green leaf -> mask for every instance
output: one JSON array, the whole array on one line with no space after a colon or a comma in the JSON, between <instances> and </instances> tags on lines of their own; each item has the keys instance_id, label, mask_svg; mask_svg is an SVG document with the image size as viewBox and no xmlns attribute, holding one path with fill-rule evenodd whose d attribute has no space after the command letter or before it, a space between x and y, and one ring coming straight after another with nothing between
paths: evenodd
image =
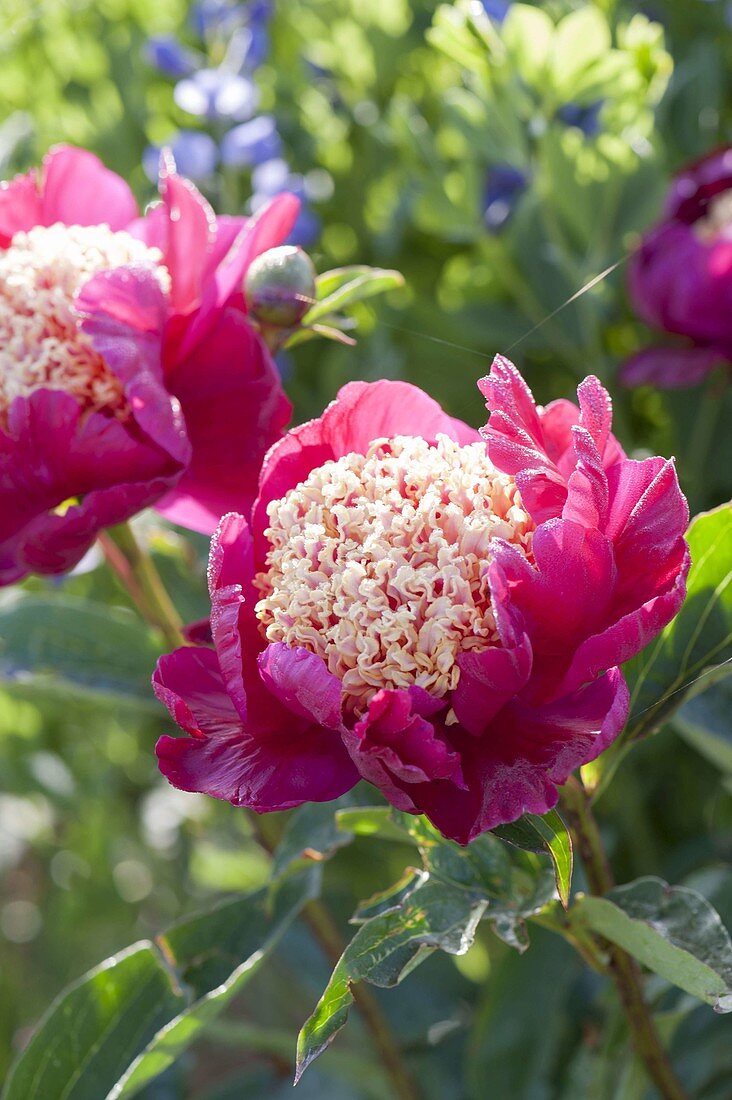
<instances>
[{"instance_id":1,"label":"green leaf","mask_svg":"<svg viewBox=\"0 0 732 1100\"><path fill-rule=\"evenodd\" d=\"M132 1096L174 1062L237 993L262 962L307 901L318 894L320 869L311 867L282 881L274 888L229 901L173 927L153 941L142 941L101 964L61 995L51 1007L12 1070L2 1100L121 1100Z\"/></svg>"},{"instance_id":2,"label":"green leaf","mask_svg":"<svg viewBox=\"0 0 732 1100\"><path fill-rule=\"evenodd\" d=\"M11 683L33 684L34 689L55 693L120 700L157 711L150 687L150 679L160 652L150 634L133 612L67 596L55 597L14 592L0 604L0 676Z\"/></svg>"},{"instance_id":3,"label":"green leaf","mask_svg":"<svg viewBox=\"0 0 732 1100\"><path fill-rule=\"evenodd\" d=\"M732 516L732 505L728 504L694 518L688 532L692 563L688 581L686 601L676 618L665 629L656 641L624 667L631 690L631 714L627 729L627 739L635 739L654 732L691 694L700 692L732 671Z\"/></svg>"},{"instance_id":4,"label":"green leaf","mask_svg":"<svg viewBox=\"0 0 732 1100\"><path fill-rule=\"evenodd\" d=\"M648 968L678 987L712 1005L719 1013L732 1012L732 942L717 913L701 894L687 888L670 886L659 878L647 877L610 891L605 897L581 897L570 912L573 920L593 930L630 953Z\"/></svg>"},{"instance_id":5,"label":"green leaf","mask_svg":"<svg viewBox=\"0 0 732 1100\"><path fill-rule=\"evenodd\" d=\"M410 820L421 825L420 847L424 864L424 871L409 870L393 887L369 899L358 910L355 919L363 922L341 957L312 1016L305 1024L298 1039L296 1080L323 1051L346 1022L353 999L351 984L364 980L381 987L395 986L436 948L456 956L465 953L472 944L478 923L484 918L489 919L498 935L521 952L528 944L522 919L539 911L555 896L553 876L533 855L511 851L488 833L464 848L443 839L422 819L414 817Z\"/></svg>"},{"instance_id":6,"label":"green leaf","mask_svg":"<svg viewBox=\"0 0 732 1100\"><path fill-rule=\"evenodd\" d=\"M333 270L319 277L316 284L318 300L305 315L300 323L304 326L310 326L330 315L341 311L361 301L404 285L404 277L398 271L360 266Z\"/></svg>"},{"instance_id":7,"label":"green leaf","mask_svg":"<svg viewBox=\"0 0 732 1100\"><path fill-rule=\"evenodd\" d=\"M554 24L546 12L526 4L513 3L510 8L501 28L501 37L520 76L530 85L538 87L542 85L551 53L555 30Z\"/></svg>"},{"instance_id":8,"label":"green leaf","mask_svg":"<svg viewBox=\"0 0 732 1100\"><path fill-rule=\"evenodd\" d=\"M610 56L611 36L606 17L595 7L585 6L563 18L557 25L552 43L551 78L553 88L560 103L575 99L583 89L582 75L596 63Z\"/></svg>"},{"instance_id":9,"label":"green leaf","mask_svg":"<svg viewBox=\"0 0 732 1100\"><path fill-rule=\"evenodd\" d=\"M732 709L732 681L728 678L703 693L688 700L672 719L674 729L701 754L728 776L732 776L732 727L729 720Z\"/></svg>"},{"instance_id":10,"label":"green leaf","mask_svg":"<svg viewBox=\"0 0 732 1100\"><path fill-rule=\"evenodd\" d=\"M339 849L348 845L355 833L340 824L339 815L352 801L352 796L347 794L329 803L307 803L295 810L289 817L273 858L272 876L279 879L296 861L308 859L320 862L328 859Z\"/></svg>"},{"instance_id":11,"label":"green leaf","mask_svg":"<svg viewBox=\"0 0 732 1100\"><path fill-rule=\"evenodd\" d=\"M562 905L566 909L569 903L573 865L573 852L570 834L563 820L555 809L542 816L526 814L515 822L491 830L499 838L524 850L540 853L547 852L553 862L557 891Z\"/></svg>"},{"instance_id":12,"label":"green leaf","mask_svg":"<svg viewBox=\"0 0 732 1100\"><path fill-rule=\"evenodd\" d=\"M341 808L336 814L337 827L345 832L361 836L371 836L403 843L412 841L412 836L401 820L404 816L387 806Z\"/></svg>"}]
</instances>

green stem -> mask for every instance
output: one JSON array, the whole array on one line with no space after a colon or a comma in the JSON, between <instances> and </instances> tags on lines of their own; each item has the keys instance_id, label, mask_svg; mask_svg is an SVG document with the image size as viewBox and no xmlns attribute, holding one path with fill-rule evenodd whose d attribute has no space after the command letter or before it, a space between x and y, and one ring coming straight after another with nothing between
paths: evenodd
<instances>
[{"instance_id":1,"label":"green stem","mask_svg":"<svg viewBox=\"0 0 732 1100\"><path fill-rule=\"evenodd\" d=\"M363 983L353 985L351 990L354 1002L380 1056L383 1067L393 1086L395 1100L420 1100L420 1094L397 1045L375 997ZM303 908L302 915L333 969L337 965L346 947L338 928L325 904L320 899L313 899ZM250 817L257 840L271 855L278 842L269 816L252 813Z\"/></svg>"},{"instance_id":2,"label":"green stem","mask_svg":"<svg viewBox=\"0 0 732 1100\"><path fill-rule=\"evenodd\" d=\"M722 377L713 377L708 383L701 397L686 456L686 468L687 478L694 493L698 494L704 483L707 461L720 414L723 408L726 387L728 383L728 373L726 368Z\"/></svg>"},{"instance_id":3,"label":"green stem","mask_svg":"<svg viewBox=\"0 0 732 1100\"><path fill-rule=\"evenodd\" d=\"M642 1061L648 1074L664 1100L689 1100L686 1093L676 1076L656 1028L651 1011L644 997L642 976L638 966L631 956L615 945L609 945L610 970L628 1023L631 1038L637 1054ZM598 827L586 792L579 782L572 780L562 789L562 804L575 846L582 859L591 893L600 896L605 894L614 886L614 880Z\"/></svg>"},{"instance_id":4,"label":"green stem","mask_svg":"<svg viewBox=\"0 0 732 1100\"><path fill-rule=\"evenodd\" d=\"M187 644L182 632L182 621L175 608L150 555L139 543L130 525L125 522L100 534L99 541L107 561L124 585L143 618L163 635L166 643L171 649Z\"/></svg>"}]
</instances>

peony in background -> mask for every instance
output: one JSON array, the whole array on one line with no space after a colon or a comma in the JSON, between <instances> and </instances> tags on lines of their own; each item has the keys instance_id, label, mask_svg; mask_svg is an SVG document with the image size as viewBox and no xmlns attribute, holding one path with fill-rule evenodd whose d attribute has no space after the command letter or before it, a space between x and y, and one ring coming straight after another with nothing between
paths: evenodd
<instances>
[{"instance_id":1,"label":"peony in background","mask_svg":"<svg viewBox=\"0 0 732 1100\"><path fill-rule=\"evenodd\" d=\"M136 251L121 260L144 260L122 279L96 273L78 299L85 332L116 370L128 370L124 401L143 395L148 417L80 415L67 393L8 421L0 400L0 1079L26 1047L29 1059L7 1080L7 1097L278 1098L290 1094L298 1033L301 1095L357 1100L363 1097L647 1098L659 1093L634 1053L596 940L618 934L607 913L576 899L591 889L581 852L575 849L572 917L564 918L559 892L569 890L564 819L570 825L578 808L556 790L580 763L617 883L618 911L655 922L659 937L684 951L685 976L680 982L662 944L639 956L660 1034L688 1096L727 1100L732 1079L728 1016L732 955L706 901L732 926L732 792L728 684L732 355L732 169L730 169L729 4L660 0L641 9L623 2L542 4L426 0L208 0L3 5L0 26L0 174L33 173L27 182L0 190L0 241L6 279L15 235L58 223L129 231L153 255ZM262 508L247 517L266 450L289 423L296 427L267 456L265 471L281 495L295 485L287 458L304 435L314 458L297 466L297 483L377 437L486 440L502 477L516 477L542 580L529 577L518 546L495 550L490 592L502 609L496 669L465 661L460 694L373 700L335 717L344 670L324 672L311 653L291 664L273 628L256 666L220 687L235 634L213 626L216 645L170 654L181 643L208 641L209 537L223 512L233 512L216 537L209 577L219 626L231 607L232 583L248 583L245 544L250 530L261 570L266 538ZM264 249L287 242L307 249L319 273L370 264L378 272L311 322L327 328L262 338L251 325L241 280ZM69 1029L31 1033L55 996L97 964L182 922L150 955L140 947L72 994ZM174 609L162 601L147 624L123 582L136 548L149 552ZM242 748L241 690L268 721L258 726L257 754ZM522 808L544 816L542 832L499 831ZM159 947L180 961L185 991L161 981ZM326 899L333 926L294 915L317 893ZM346 978L365 976L346 1027L316 1062L348 1012ZM151 1036L195 1006L176 1031L136 1064ZM371 996L392 1040L375 1046ZM318 295L338 292L339 275L324 276ZM225 263L228 244L243 232L235 265ZM2 354L3 387L19 362ZM340 948L355 946L329 985ZM111 526L131 517L134 542Z\"/></svg>"}]
</instances>

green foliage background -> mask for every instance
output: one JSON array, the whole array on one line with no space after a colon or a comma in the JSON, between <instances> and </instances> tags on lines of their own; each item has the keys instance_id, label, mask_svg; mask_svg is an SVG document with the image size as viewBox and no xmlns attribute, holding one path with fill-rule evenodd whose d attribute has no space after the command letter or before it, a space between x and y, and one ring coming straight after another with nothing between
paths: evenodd
<instances>
[{"instance_id":1,"label":"green foliage background","mask_svg":"<svg viewBox=\"0 0 732 1100\"><path fill-rule=\"evenodd\" d=\"M619 434L627 448L676 454L694 512L732 495L731 401L715 387L673 395L622 392L614 385L618 364L648 337L625 301L622 265L592 291L550 316L592 277L622 258L657 212L671 171L731 136L729 5L701 0L656 0L645 15L622 3L553 2L524 7L491 58L466 25L467 4L441 5L425 0L279 0L270 59L258 74L264 108L275 112L294 168L321 175L323 233L312 252L319 270L355 261L400 269L406 289L358 308L357 348L312 343L296 349L289 386L299 420L316 414L348 378L404 377L423 385L455 414L479 424L484 412L474 384L496 352L510 348L541 401L568 394L585 373L596 372L613 390ZM141 627L121 588L98 561L90 570L55 583L35 581L0 597L0 875L0 1075L53 995L99 960L227 891L258 887L267 877L267 861L243 812L168 788L156 772L152 747L167 722L146 689L157 642ZM469 954L456 960L441 955L382 1000L436 1098L482 1097L488 1079L499 1098L643 1097L618 1019L599 985L539 929L531 953L519 957L486 927ZM144 63L142 49L151 33L189 34L184 0L5 0L0 11L0 166L3 178L36 162L50 144L64 140L91 148L132 183L142 202L153 196L140 164L144 147L191 123L172 102L172 83ZM732 742L723 684L624 759L599 808L620 882L649 872L697 887L732 924ZM143 1095L158 1098L287 1095L294 1036L325 986L329 968L299 927L287 934L265 974L255 977L224 1024ZM676 1055L701 1098L726 1100L732 1066L728 1024L658 986ZM409 856L399 844L359 839L325 868L327 889L340 914L399 876ZM140 526L186 619L204 616L205 544L146 516ZM487 233L479 210L485 172L506 160L531 172L532 182L501 234ZM299 1086L301 1096L356 1097L362 1035L353 1021L347 1037ZM593 140L556 121L557 106L604 99L602 134ZM575 11L582 20L555 42L554 81L536 80L537 51L558 20ZM211 184L210 196L220 209L242 209L249 181L226 171Z\"/></svg>"}]
</instances>

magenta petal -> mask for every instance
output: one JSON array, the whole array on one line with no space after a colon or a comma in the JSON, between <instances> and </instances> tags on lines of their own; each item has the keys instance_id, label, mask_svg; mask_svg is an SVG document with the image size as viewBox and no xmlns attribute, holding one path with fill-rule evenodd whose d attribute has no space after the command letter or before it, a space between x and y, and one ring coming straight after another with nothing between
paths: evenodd
<instances>
[{"instance_id":1,"label":"magenta petal","mask_svg":"<svg viewBox=\"0 0 732 1100\"><path fill-rule=\"evenodd\" d=\"M660 347L647 347L630 358L621 366L620 379L623 385L631 388L643 385L653 386L662 389L689 388L698 385L722 362L731 363L727 357L713 348L707 347Z\"/></svg>"},{"instance_id":2,"label":"magenta petal","mask_svg":"<svg viewBox=\"0 0 732 1100\"><path fill-rule=\"evenodd\" d=\"M620 733L627 718L629 699L627 687L619 669L612 669L601 679L542 708L530 707L518 700L503 708L483 738L467 737L460 748L468 790L463 792L450 783L436 782L409 788L417 809L425 814L444 835L464 845L483 832L516 819L526 812L542 815L556 805L559 787L576 768L596 758Z\"/></svg>"},{"instance_id":3,"label":"magenta petal","mask_svg":"<svg viewBox=\"0 0 732 1100\"><path fill-rule=\"evenodd\" d=\"M164 252L164 262L171 275L171 307L175 312L186 313L198 303L202 294L201 277L215 238L216 224L214 212L207 201L190 181L177 175L172 158L162 157L159 187L167 215L167 231Z\"/></svg>"},{"instance_id":4,"label":"magenta petal","mask_svg":"<svg viewBox=\"0 0 732 1100\"><path fill-rule=\"evenodd\" d=\"M283 643L269 644L257 658L261 677L268 690L292 713L327 729L340 730L343 726L341 711L341 682L329 672L322 658L300 647L290 647Z\"/></svg>"},{"instance_id":5,"label":"magenta petal","mask_svg":"<svg viewBox=\"0 0 732 1100\"><path fill-rule=\"evenodd\" d=\"M180 473L180 464L131 425L97 412L82 418L80 407L72 396L60 390L39 389L26 398L16 398L10 408L7 433L0 431L0 555L3 584L34 569L40 572L61 572L76 564L102 527L122 522L169 490ZM76 497L82 500L56 515L55 508Z\"/></svg>"},{"instance_id":6,"label":"magenta petal","mask_svg":"<svg viewBox=\"0 0 732 1100\"><path fill-rule=\"evenodd\" d=\"M403 785L419 784L439 779L448 779L462 787L460 758L436 732L432 723L419 714L409 691L394 691L383 689L370 700L367 714L357 722L353 730L344 733L344 741L362 777L377 786L397 808L410 811L414 808L410 791L404 791Z\"/></svg>"},{"instance_id":7,"label":"magenta petal","mask_svg":"<svg viewBox=\"0 0 732 1100\"><path fill-rule=\"evenodd\" d=\"M536 658L539 653L561 660L570 659L574 647L590 633L605 623L612 602L616 579L616 570L610 542L599 532L566 520L553 520L539 527L535 533L533 544L536 566L533 570L521 562L517 553L507 546L497 545L494 552L513 586L512 599L514 608L522 613Z\"/></svg>"},{"instance_id":8,"label":"magenta petal","mask_svg":"<svg viewBox=\"0 0 732 1100\"><path fill-rule=\"evenodd\" d=\"M118 175L105 167L96 156L85 150L68 146L57 146L48 153L43 162L41 185L41 224L48 225L60 222L70 225L87 226L105 224L115 231L124 229L137 215L137 203L127 183Z\"/></svg>"},{"instance_id":9,"label":"magenta petal","mask_svg":"<svg viewBox=\"0 0 732 1100\"><path fill-rule=\"evenodd\" d=\"M511 590L506 575L497 558L490 563L488 573L493 611L500 637L500 646L480 651L467 651L459 655L460 679L450 701L457 717L467 731L476 736L482 735L492 720L507 702L525 686L531 673L533 658L530 640L524 631L522 618L511 605Z\"/></svg>"},{"instance_id":10,"label":"magenta petal","mask_svg":"<svg viewBox=\"0 0 732 1100\"><path fill-rule=\"evenodd\" d=\"M216 653L206 647L184 647L160 658L153 677L153 688L156 696L167 708L178 725L190 735L200 738L209 735L225 735L239 730L241 724L239 714L233 705L222 678Z\"/></svg>"},{"instance_id":11,"label":"magenta petal","mask_svg":"<svg viewBox=\"0 0 732 1100\"><path fill-rule=\"evenodd\" d=\"M573 437L573 445L577 460L575 468L569 477L567 498L562 511L562 518L579 524L588 528L603 529L607 516L609 495L607 475L597 445L590 432L583 427L577 426L572 429Z\"/></svg>"},{"instance_id":12,"label":"magenta petal","mask_svg":"<svg viewBox=\"0 0 732 1100\"><path fill-rule=\"evenodd\" d=\"M176 720L191 736L180 738L163 736L156 747L160 769L173 785L183 790L200 792L260 811L288 809L305 801L330 801L352 788L358 777L337 735L316 728L294 729L290 739L279 736L261 740L248 733L230 699L219 670L216 654L210 649L184 648L160 660L154 679L155 692Z\"/></svg>"},{"instance_id":13,"label":"magenta petal","mask_svg":"<svg viewBox=\"0 0 732 1100\"><path fill-rule=\"evenodd\" d=\"M173 493L158 507L167 518L210 535L223 514L233 510L248 511L254 499L263 458L269 448L279 437L291 414L291 407L283 391L276 367L262 341L241 313L230 308L220 315L215 326L189 358L172 369L168 377L168 385L181 404L192 449L192 460Z\"/></svg>"},{"instance_id":14,"label":"magenta petal","mask_svg":"<svg viewBox=\"0 0 732 1100\"><path fill-rule=\"evenodd\" d=\"M219 312L229 301L235 291L240 290L243 278L251 262L261 253L284 242L295 222L300 206L299 201L294 195L285 192L275 198L244 224L215 271L209 270L197 314L189 326L182 341L179 355L183 357L190 355L198 343L207 335Z\"/></svg>"},{"instance_id":15,"label":"magenta petal","mask_svg":"<svg viewBox=\"0 0 732 1100\"><path fill-rule=\"evenodd\" d=\"M640 653L678 613L684 600L686 592L686 578L690 564L689 551L683 551L680 562L676 564L676 574L669 587L648 599L640 606L625 614L600 633L592 635L579 645L574 654L570 665L560 689L570 691L578 685L599 675L614 662L623 663Z\"/></svg>"},{"instance_id":16,"label":"magenta petal","mask_svg":"<svg viewBox=\"0 0 732 1100\"><path fill-rule=\"evenodd\" d=\"M82 326L107 364L122 381L136 421L147 435L183 466L190 460L191 448L178 403L170 395L163 384L161 364L161 343L165 320L165 299L155 276L144 266L129 266L97 274L82 287L77 300L77 307L84 319Z\"/></svg>"}]
</instances>

